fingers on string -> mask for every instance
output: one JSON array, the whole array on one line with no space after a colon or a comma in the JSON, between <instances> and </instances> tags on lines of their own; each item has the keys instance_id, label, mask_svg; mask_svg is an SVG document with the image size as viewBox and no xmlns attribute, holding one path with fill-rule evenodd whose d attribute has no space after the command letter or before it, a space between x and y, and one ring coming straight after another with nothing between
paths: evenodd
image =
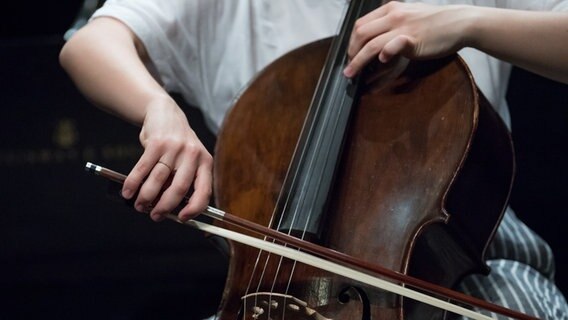
<instances>
[{"instance_id":1,"label":"fingers on string","mask_svg":"<svg viewBox=\"0 0 568 320\"><path fill-rule=\"evenodd\" d=\"M388 33L374 38L367 42L357 53L351 60L347 66L344 70L344 75L350 78L354 76L360 72L363 68L366 65L373 59L377 59L378 55L382 50L386 42L390 35Z\"/></svg>"},{"instance_id":2,"label":"fingers on string","mask_svg":"<svg viewBox=\"0 0 568 320\"><path fill-rule=\"evenodd\" d=\"M345 77L352 77L359 73L363 68L367 64L373 59L377 58L382 62L387 62L395 56L409 50L407 46L413 43L408 39L398 39L384 51L385 47L392 40L397 38L401 35L398 27L405 18L402 8L405 4L395 1L391 1L357 20L354 27L350 40L348 51L348 55L350 62L344 70Z\"/></svg>"},{"instance_id":3,"label":"fingers on string","mask_svg":"<svg viewBox=\"0 0 568 320\"><path fill-rule=\"evenodd\" d=\"M382 63L387 63L397 56L403 56L411 59L416 58L416 53L418 50L417 42L411 37L406 35L398 35L393 37L388 33L373 39L366 44L350 62L343 72L346 77L352 77L357 74L369 63L374 59L378 59Z\"/></svg>"},{"instance_id":4,"label":"fingers on string","mask_svg":"<svg viewBox=\"0 0 568 320\"><path fill-rule=\"evenodd\" d=\"M377 18L363 23L359 19L354 27L350 38L348 50L348 57L352 58L372 39L379 36L384 33L388 31L390 27L386 19L381 19Z\"/></svg>"}]
</instances>

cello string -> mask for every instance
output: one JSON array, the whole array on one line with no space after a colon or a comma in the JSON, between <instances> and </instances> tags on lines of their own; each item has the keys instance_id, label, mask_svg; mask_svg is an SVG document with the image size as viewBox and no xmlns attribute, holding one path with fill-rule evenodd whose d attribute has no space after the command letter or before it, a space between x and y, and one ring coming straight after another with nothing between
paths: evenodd
<instances>
[{"instance_id":1,"label":"cello string","mask_svg":"<svg viewBox=\"0 0 568 320\"><path fill-rule=\"evenodd\" d=\"M253 285L253 281L258 270L261 259L264 250L259 249L255 263L253 268L252 268L247 287L245 291L245 303L247 298L251 292L251 288ZM272 252L266 252L264 261L262 269L258 278L258 282L256 284L256 292L260 292L260 287L262 283L268 267L269 262L272 257ZM274 220L276 216L278 205L273 210L268 225L269 229L274 224ZM288 206L290 199L290 194L287 195L282 211L284 212ZM277 224L277 229L281 226L283 221L284 215L280 214L279 220ZM284 193L282 189L278 197L277 203L280 203ZM264 236L264 241L269 242L276 243L275 239L267 240L271 238ZM283 257L279 255L278 270L282 262ZM258 305L258 296L255 295L255 305ZM296 181L297 173L293 176L292 181ZM274 288L274 284L276 280L276 276L271 287ZM295 155L297 150L296 149L294 153ZM288 235L291 235L290 230ZM270 292L274 291L271 288ZM285 180L289 178L286 176ZM284 246L288 246L285 243Z\"/></svg>"},{"instance_id":2,"label":"cello string","mask_svg":"<svg viewBox=\"0 0 568 320\"><path fill-rule=\"evenodd\" d=\"M255 273L258 271L258 266L261 260L262 254L265 253L264 265L260 271L260 275L256 284L256 292L260 292L261 286L267 270L269 262L272 257L272 252L266 252L266 254L263 249L259 249L256 261L251 273L247 287L245 291L245 306L246 304L246 300L250 293L250 288L252 287ZM272 212L271 218L269 222L268 227L272 226L276 213L276 208ZM274 286L277 279L275 275L273 282L271 290L269 292L270 298L274 288ZM276 244L276 240L274 239L268 240L268 237L264 236L264 241L269 242ZM282 263L283 257L281 256L277 256L279 260L278 264L278 271ZM276 225L281 226L283 218L283 215L280 215L279 223ZM258 296L254 295L255 302L254 305L258 305ZM289 202L288 199L285 203L285 207L289 206L288 205ZM268 316L269 318L271 308L268 308L269 312ZM287 244L282 245L287 247ZM292 235L289 232L288 235Z\"/></svg>"},{"instance_id":3,"label":"cello string","mask_svg":"<svg viewBox=\"0 0 568 320\"><path fill-rule=\"evenodd\" d=\"M331 101L325 99L326 94L320 96L314 113L319 116L315 116L311 123L318 121L323 122L323 127L329 127L331 121L334 131L338 126L339 118L335 118L335 121L331 120L330 114L334 111L327 107L327 112L321 111L326 106L341 106L345 101L345 94L342 94L338 105L338 94L332 89L331 97ZM310 221L312 220L313 210L307 210L309 213L301 212L300 208L306 208L305 204L307 200L305 194L301 194L298 200L298 204L294 208L292 215L292 221L287 235L291 235L295 222L300 215L304 213L306 221L301 229L301 234L300 239L305 239ZM338 35L334 40L335 43L329 48L333 50L333 56L327 59L333 62L340 60L340 65L345 65L346 55L340 54L339 45L344 42L347 35L348 28L342 27L346 21L341 21L338 25ZM324 87L328 87L336 88L340 84L344 89L346 80L337 70L332 69L326 73L326 77L323 82ZM329 154L329 148L322 148L323 142L324 130L317 130L315 140L315 150L321 153L323 150ZM298 261L292 260L291 270L287 275L287 284L284 293L288 296ZM282 267L284 257L280 257L271 287L270 294L274 292ZM315 157L309 157L307 165L308 172L313 172L315 167L320 163ZM319 179L319 183L316 184L316 195L321 189L323 176L319 175L315 179ZM300 170L296 170L292 180L293 186L298 178ZM291 193L288 194L283 208L288 208L290 201ZM301 150L302 159L307 151L306 145ZM280 230L284 215L282 212L278 226ZM282 318L285 318L285 307L282 310ZM329 157L325 156L323 160L327 162ZM314 179L312 175L308 174L309 179ZM344 20L349 18L344 14ZM311 124L310 128L316 127ZM269 309L269 319L271 310Z\"/></svg>"},{"instance_id":4,"label":"cello string","mask_svg":"<svg viewBox=\"0 0 568 320\"><path fill-rule=\"evenodd\" d=\"M397 282L390 285L400 286L412 293L416 290L408 289L406 285L433 294L432 298L437 299L434 295L445 297L443 301L455 301L460 302L467 306L474 306L516 319L536 320L536 318L457 292L448 289L435 286L429 287L421 280L402 275L398 276L396 272L385 270L379 270L354 261L346 261L341 253L338 257L332 250L327 253L315 249L317 245L311 249L307 249L307 253L302 251L295 251L286 247L268 242L230 230L194 221L183 222L174 214L168 214L167 218L184 225L191 226L207 233L214 234L259 249L263 248L267 251L309 264L337 274L343 274L331 266L324 266L317 263L325 256L324 263L333 263L337 266L342 267L357 273L362 273L352 268L356 266ZM234 225L274 239L280 239L281 242L294 244L295 247L306 248L299 239L287 236L289 239L278 236L279 232L244 220L216 208L209 207L202 214L221 221L226 221ZM87 162L85 169L89 172L102 176L112 181L120 184L124 183L126 176L112 170ZM363 273L381 283L385 281L370 274ZM377 282L376 287L389 291L389 289L381 287ZM346 275L347 278L355 279L352 275ZM337 262L343 263L347 262L347 265L337 264Z\"/></svg>"},{"instance_id":5,"label":"cello string","mask_svg":"<svg viewBox=\"0 0 568 320\"><path fill-rule=\"evenodd\" d=\"M354 15L359 16L363 6L356 8L353 2L346 6L342 15L344 18L337 26L337 37L332 41L336 42L331 45L330 50L334 50L333 55L329 60L335 62L340 60L339 66L346 64L346 55L339 50L340 44L345 42L349 29L347 26L347 19ZM340 87L344 90L346 79L342 74L338 74L338 70L333 69L327 73L327 77L323 83L329 88L330 83L336 85L331 85L332 88ZM309 210L300 238L305 239L310 221L312 217L312 210ZM290 288L297 261L294 261L289 277L285 293L287 294ZM327 101L328 105L337 106L338 91L332 89L331 101ZM324 130L320 130L316 140L316 150L322 150L321 146L323 142L322 135L324 135ZM323 116L324 127L329 127L329 114L334 110L328 110ZM297 205L293 214L293 222L297 216L301 214L298 210L305 207L304 205ZM317 106L318 109L317 114L322 114L321 110L326 101L321 98ZM312 171L316 164L313 156L310 160L308 172ZM323 177L319 175L319 183L316 184L316 194L318 193L322 184ZM335 118L333 132L335 132L338 126L339 118ZM345 101L345 94L340 94L341 98L339 102L340 107ZM301 197L300 200L302 204L306 201L306 197ZM329 156L323 157L326 162ZM331 151L327 148L327 155ZM310 178L313 176L307 174ZM339 80L339 86L337 83Z\"/></svg>"},{"instance_id":6,"label":"cello string","mask_svg":"<svg viewBox=\"0 0 568 320\"><path fill-rule=\"evenodd\" d=\"M176 216L168 213L167 218L176 222L193 227L208 233L213 234L245 244L253 247L262 249L310 265L369 285L384 290L446 310L455 313L474 319L485 320L491 320L492 318L455 304L411 289L403 285L390 282L377 277L315 256L280 245L276 244L226 229L193 220L183 222ZM527 319L533 319L528 316Z\"/></svg>"},{"instance_id":7,"label":"cello string","mask_svg":"<svg viewBox=\"0 0 568 320\"><path fill-rule=\"evenodd\" d=\"M284 218L284 214L290 206L292 193L281 191L277 201L278 204L283 202L283 206L279 206L277 205L272 214L270 222L271 227L277 213L276 210L281 207L280 218L277 225L277 229L281 228ZM344 19L338 23L337 29L341 31L334 41L344 41L346 34L345 28L342 28L348 16L344 14ZM274 291L284 258L280 257L278 264L277 272L275 273L270 292ZM300 159L305 158L306 147L297 146L294 152L293 158L297 157L299 152ZM264 276L268 265L268 261L272 254L268 252L257 288L257 292ZM299 171L295 170L291 177L287 175L284 181L291 179L291 185L296 185L296 181L299 179ZM299 215L298 208L292 213L292 219L291 226L293 226ZM323 96L313 98L315 99L319 99L318 108L315 109L315 113L319 115L321 107ZM323 81L324 84L329 83L333 73L328 71ZM256 264L251 273L251 279L257 271L258 265L259 264ZM304 239L307 229L307 224L303 227L302 234L302 239ZM262 251L259 251L257 259L261 260ZM292 228L287 232L290 236L292 233ZM291 281L293 272L289 275L289 281ZM337 49L335 53L334 59L337 59ZM247 294L248 294L251 286L247 287ZM337 47L333 43L331 49ZM354 6L352 2L349 7ZM292 270L295 270L295 263ZM288 291L289 286L287 286L286 291ZM285 196L285 200L283 201L283 196ZM307 221L311 220L309 216ZM313 101L311 105L315 105ZM275 243L275 239L271 241ZM313 128L313 125L309 127Z\"/></svg>"},{"instance_id":8,"label":"cello string","mask_svg":"<svg viewBox=\"0 0 568 320\"><path fill-rule=\"evenodd\" d=\"M264 265L260 273L258 282L256 285L256 292L260 292L260 287L263 281L262 280L265 276L268 264L272 256L272 252L264 252L264 250L260 248L259 249L255 263L250 275L249 280L247 287L245 291L244 302L245 307L247 305L246 300L250 294L250 288L251 288L255 273L257 272L259 263L260 263L263 252L266 257L264 261ZM272 226L276 213L276 207L272 213L270 220L268 224L268 227ZM276 239L269 240L268 236L264 236L264 241L269 242L276 243ZM254 295L254 305L257 306L258 304L258 295ZM278 224L279 226L282 221L282 215ZM279 259L282 260L283 259L280 255ZM270 313L270 307L269 310Z\"/></svg>"},{"instance_id":9,"label":"cello string","mask_svg":"<svg viewBox=\"0 0 568 320\"><path fill-rule=\"evenodd\" d=\"M328 103L335 106L341 106L345 103L346 99L346 94L331 94L332 100ZM307 233L308 226L311 220L312 216L311 210L307 215L306 222L303 227L302 232L300 239L304 240ZM288 285L286 289L287 294L293 275L296 265L297 261L294 261L291 273L288 280ZM335 76L336 81L339 81L339 87L344 88L346 81L344 77L339 77ZM319 180L319 183L316 183L316 193L319 191L322 184L321 181L323 178L322 176L318 176L313 179ZM340 118L335 118L335 122L331 124L333 127L333 133L338 129L339 123ZM320 134L316 140L318 145L321 145L322 141L323 131L321 131ZM325 117L323 121L328 124L325 125L329 127L329 117ZM309 167L314 167L316 163L313 157ZM325 162L330 158L328 156L323 156ZM327 148L327 151L323 151L328 155L330 150ZM341 63L345 63L345 58L343 58ZM326 150L325 148L318 147L318 149ZM297 211L293 214L302 214ZM305 197L301 201L306 202ZM326 115L330 115L329 111ZM334 113L334 110L330 111Z\"/></svg>"},{"instance_id":10,"label":"cello string","mask_svg":"<svg viewBox=\"0 0 568 320\"><path fill-rule=\"evenodd\" d=\"M272 252L266 252L262 249L259 249L256 261L251 273L245 294L245 306L247 297L251 293L250 288L252 287L256 272L260 272L256 286L256 292L260 292L260 287L266 274L269 262L272 257ZM277 208L275 208L272 213L271 218L269 222L268 227L272 227L276 212ZM260 263L263 252L264 254L265 252L265 257L263 265L262 270L258 271L258 267ZM273 280L272 287L269 292L270 298L274 288L277 278L276 275ZM276 244L276 240L274 239L268 240L268 237L264 236L264 241L269 242ZM282 263L283 257L281 256L277 256L279 260L278 265L278 271ZM277 226L280 227L282 223L283 219L283 215L281 215ZM254 295L255 302L255 306L258 305L258 296ZM287 199L285 202L284 208L288 207L289 200ZM268 308L268 318L270 315L270 308ZM288 235L291 235L290 230ZM283 193L278 197L280 198ZM285 243L284 246L288 246Z\"/></svg>"},{"instance_id":11,"label":"cello string","mask_svg":"<svg viewBox=\"0 0 568 320\"><path fill-rule=\"evenodd\" d=\"M294 228L295 222L300 215L304 214L305 224L298 230L301 230L300 239L304 240L307 234L309 225L312 219L314 212L308 208L307 212L300 210L306 207L307 197L302 193L298 199L298 204L294 208L292 214L292 219L290 224L290 228L287 232L288 235L292 235L292 231ZM290 272L282 276L288 277L286 287L284 293L288 296L297 264L297 260L292 260L292 264ZM280 273L284 257L280 257L277 269L274 275L272 286L270 292L272 293L280 276ZM322 139L325 133L324 130L319 130L315 139L315 148L318 152L322 152ZM315 157L309 157L307 164L307 172L312 172L319 163ZM329 117L329 112L324 113L322 122L325 123L324 127L328 127ZM309 179L315 179L321 181L323 177L320 175L314 178L313 175L308 174ZM317 194L323 184L317 182L315 189L315 193ZM336 95L332 95L331 105L335 104L337 99ZM285 316L285 307L282 310L282 320ZM290 197L288 197L285 206L287 208ZM322 106L320 103L317 108L322 110ZM280 227L282 222L281 218L278 227ZM338 127L336 121L334 128ZM323 158L327 160L328 156ZM301 251L301 249L296 249L297 251ZM331 74L328 78L332 78ZM297 172L295 176L299 175ZM286 243L284 246L288 246Z\"/></svg>"},{"instance_id":12,"label":"cello string","mask_svg":"<svg viewBox=\"0 0 568 320\"><path fill-rule=\"evenodd\" d=\"M272 257L272 252L266 252L265 256L264 265L261 270L258 282L256 286L256 292L260 292L260 287L263 282L264 277L267 271L268 266L269 262ZM276 256L279 260L277 264L277 271L274 276L269 294L270 300L277 280L277 275L281 267L284 256ZM258 253L257 258L257 262L254 267L251 273L251 277L249 281L249 285L246 292L247 296L250 292L249 289L252 284L253 279L258 267L258 263L261 259L263 251L261 248ZM269 222L268 227L272 226L276 215L278 206L276 206L273 211ZM290 194L289 192L287 196L283 206L282 212L285 212L288 207L290 202ZM279 220L277 224L277 230L281 227L284 219L284 214L280 214ZM269 240L265 235L264 240L276 244L276 239ZM292 178L292 185L297 179L297 171ZM258 305L258 296L255 295L255 305ZM283 194L283 191L281 191L278 202L280 200ZM271 308L268 308L268 318L270 315ZM291 230L289 230L287 235L291 236ZM296 217L293 215L292 225ZM282 245L287 247L287 244Z\"/></svg>"}]
</instances>

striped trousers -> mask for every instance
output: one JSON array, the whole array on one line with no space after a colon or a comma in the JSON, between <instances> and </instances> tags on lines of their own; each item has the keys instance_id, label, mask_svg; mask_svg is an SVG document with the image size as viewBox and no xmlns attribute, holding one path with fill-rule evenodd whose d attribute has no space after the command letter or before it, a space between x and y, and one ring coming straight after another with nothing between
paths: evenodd
<instances>
[{"instance_id":1,"label":"striped trousers","mask_svg":"<svg viewBox=\"0 0 568 320\"><path fill-rule=\"evenodd\" d=\"M519 220L511 209L508 209L487 252L487 263L491 268L491 272L488 276L478 275L471 275L465 278L458 286L458 290L481 299L543 319L568 320L568 306L564 297L554 283L555 266L552 251L546 242ZM496 315L486 311L479 311L484 314L489 315L496 319L506 319L506 317Z\"/></svg>"}]
</instances>

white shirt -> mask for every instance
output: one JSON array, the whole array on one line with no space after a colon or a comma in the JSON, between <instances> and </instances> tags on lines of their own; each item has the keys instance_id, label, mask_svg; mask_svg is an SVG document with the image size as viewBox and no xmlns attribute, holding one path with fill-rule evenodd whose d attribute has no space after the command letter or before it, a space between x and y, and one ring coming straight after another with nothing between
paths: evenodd
<instances>
[{"instance_id":1,"label":"white shirt","mask_svg":"<svg viewBox=\"0 0 568 320\"><path fill-rule=\"evenodd\" d=\"M180 93L191 104L197 106L202 110L210 128L216 133L227 111L240 91L244 88L254 75L272 61L289 51L304 44L336 34L347 6L346 0L176 0L161 1L143 0L109 0L92 17L109 16L122 21L131 28L144 44L156 71L155 76L164 86L166 90ZM470 68L478 86L506 123L510 127L510 119L505 97L511 66L474 49L467 48L459 52ZM568 9L568 1L554 0L428 0L423 2L439 4L459 3L519 9L542 10L559 10Z\"/></svg>"}]
</instances>

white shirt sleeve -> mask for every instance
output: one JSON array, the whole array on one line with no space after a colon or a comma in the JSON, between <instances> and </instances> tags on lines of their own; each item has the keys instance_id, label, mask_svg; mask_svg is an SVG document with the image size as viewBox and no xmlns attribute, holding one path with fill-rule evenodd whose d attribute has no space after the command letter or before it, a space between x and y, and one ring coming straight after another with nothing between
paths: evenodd
<instances>
[{"instance_id":1,"label":"white shirt sleeve","mask_svg":"<svg viewBox=\"0 0 568 320\"><path fill-rule=\"evenodd\" d=\"M122 22L130 28L143 43L152 63L148 68L156 79L169 91L178 92L182 91L179 75L184 72L189 73L196 72L191 63L193 53L191 43L192 39L191 32L182 21L187 21L187 15L196 14L196 10L192 10L192 2L184 0L173 0L163 1L141 0L132 1L122 0L107 0L103 6L94 13L91 19L104 16L114 18ZM183 88L185 98L191 104L195 104L195 88Z\"/></svg>"}]
</instances>

